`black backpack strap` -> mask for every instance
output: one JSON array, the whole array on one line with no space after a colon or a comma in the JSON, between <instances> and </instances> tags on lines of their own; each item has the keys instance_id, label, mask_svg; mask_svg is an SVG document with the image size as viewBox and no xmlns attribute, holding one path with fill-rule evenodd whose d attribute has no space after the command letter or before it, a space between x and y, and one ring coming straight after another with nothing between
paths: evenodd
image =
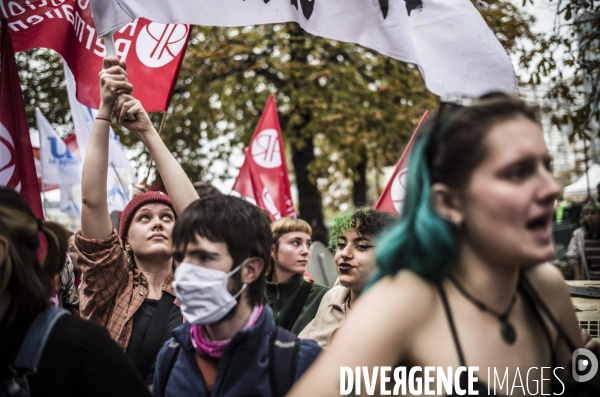
<instances>
[{"instance_id":1,"label":"black backpack strap","mask_svg":"<svg viewBox=\"0 0 600 397\"><path fill-rule=\"evenodd\" d=\"M163 359L163 366L161 371L155 373L155 379L157 379L156 383L159 389L154 391L158 397L164 396L166 391L166 385L171 373L173 368L180 349L179 343L174 340L171 340L168 345L168 347L164 354Z\"/></svg>"},{"instance_id":2,"label":"black backpack strap","mask_svg":"<svg viewBox=\"0 0 600 397\"><path fill-rule=\"evenodd\" d=\"M296 335L278 326L277 325L271 337L269 349L269 374L272 397L284 397L291 388L294 382L296 377L298 353L300 342Z\"/></svg>"},{"instance_id":3,"label":"black backpack strap","mask_svg":"<svg viewBox=\"0 0 600 397\"><path fill-rule=\"evenodd\" d=\"M165 336L166 331L170 314L172 310L175 297L169 293L163 292L158 304L157 308L151 320L139 351L134 360L136 366L143 379L147 378L151 368L157 356Z\"/></svg>"},{"instance_id":4,"label":"black backpack strap","mask_svg":"<svg viewBox=\"0 0 600 397\"><path fill-rule=\"evenodd\" d=\"M299 316L301 311L305 304L309 295L313 285L314 284L310 282L304 281L303 282L293 302L291 307L286 316L281 326L283 328L290 331L292 327L296 321Z\"/></svg>"},{"instance_id":5,"label":"black backpack strap","mask_svg":"<svg viewBox=\"0 0 600 397\"><path fill-rule=\"evenodd\" d=\"M37 315L29 329L22 343L14 363L11 367L16 371L26 375L36 373L48 338L57 320L63 315L68 314L68 312L62 309L54 307L49 307Z\"/></svg>"},{"instance_id":6,"label":"black backpack strap","mask_svg":"<svg viewBox=\"0 0 600 397\"><path fill-rule=\"evenodd\" d=\"M577 349L577 347L569 338L558 322L554 317L548 308L529 281L522 272L519 281L519 286L524 293L533 301L535 305L541 309L559 333L559 336L563 338L568 346L573 351Z\"/></svg>"}]
</instances>

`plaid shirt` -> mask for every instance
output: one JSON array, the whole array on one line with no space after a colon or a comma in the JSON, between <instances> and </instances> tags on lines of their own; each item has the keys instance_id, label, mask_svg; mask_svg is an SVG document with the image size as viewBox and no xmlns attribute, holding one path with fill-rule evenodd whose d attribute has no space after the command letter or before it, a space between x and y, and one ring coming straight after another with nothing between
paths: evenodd
<instances>
[{"instance_id":1,"label":"plaid shirt","mask_svg":"<svg viewBox=\"0 0 600 397\"><path fill-rule=\"evenodd\" d=\"M111 337L126 351L132 332L133 316L142 304L148 293L146 277L140 272L130 269L122 243L114 227L111 236L104 240L85 239L79 230L75 237L75 245L79 253L78 262L82 270L81 284L79 288L80 300L80 313L82 318L96 322L106 327ZM174 279L172 271L162 285L162 291L175 296L172 284ZM175 299L174 303L179 307L179 302Z\"/></svg>"}]
</instances>

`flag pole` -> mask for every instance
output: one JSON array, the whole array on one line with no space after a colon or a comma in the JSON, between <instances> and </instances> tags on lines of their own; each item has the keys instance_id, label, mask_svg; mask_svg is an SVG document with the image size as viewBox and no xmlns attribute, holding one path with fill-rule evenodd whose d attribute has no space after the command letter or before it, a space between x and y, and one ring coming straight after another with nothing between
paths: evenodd
<instances>
[{"instance_id":1,"label":"flag pole","mask_svg":"<svg viewBox=\"0 0 600 397\"><path fill-rule=\"evenodd\" d=\"M41 131L38 131L39 137L39 148L41 179L41 187L42 201L43 207L44 217L48 217L48 219L51 220L49 216L48 216L46 198L45 194L44 177L44 168L42 158L42 136Z\"/></svg>"},{"instance_id":2,"label":"flag pole","mask_svg":"<svg viewBox=\"0 0 600 397\"><path fill-rule=\"evenodd\" d=\"M151 156L150 159L148 163L148 168L146 176L143 180L147 182L150 175L151 170L153 165L153 160ZM161 122L159 127L158 134L160 137L163 128L167 113L166 111L163 111L163 114Z\"/></svg>"},{"instance_id":3,"label":"flag pole","mask_svg":"<svg viewBox=\"0 0 600 397\"><path fill-rule=\"evenodd\" d=\"M127 195L127 199L130 200L131 200L129 193L129 191L125 186L121 179L119 174L116 169L116 168L113 163L114 162L110 162L110 166L111 166L118 180L120 185L123 189L124 193Z\"/></svg>"},{"instance_id":4,"label":"flag pole","mask_svg":"<svg viewBox=\"0 0 600 397\"><path fill-rule=\"evenodd\" d=\"M117 56L116 46L115 45L113 37L113 33L109 33L103 37L104 42L107 53L107 56Z\"/></svg>"}]
</instances>

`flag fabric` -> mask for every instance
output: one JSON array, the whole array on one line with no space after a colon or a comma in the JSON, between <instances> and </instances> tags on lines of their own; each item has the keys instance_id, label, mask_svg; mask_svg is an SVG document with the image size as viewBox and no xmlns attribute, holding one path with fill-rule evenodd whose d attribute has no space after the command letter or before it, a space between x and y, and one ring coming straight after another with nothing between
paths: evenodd
<instances>
[{"instance_id":1,"label":"flag fabric","mask_svg":"<svg viewBox=\"0 0 600 397\"><path fill-rule=\"evenodd\" d=\"M107 181L107 196L109 212L118 211L122 211L130 200L130 188L137 180L135 172L131 165L129 160L126 155L123 147L114 131L110 127L109 132L109 165ZM79 156L85 159L85 154L91 135L97 110L85 106L78 101L75 95L76 89L76 82L67 64L64 65L68 97L75 129L75 134Z\"/></svg>"},{"instance_id":2,"label":"flag fabric","mask_svg":"<svg viewBox=\"0 0 600 397\"><path fill-rule=\"evenodd\" d=\"M492 91L517 92L517 83L513 67L508 55L470 0L442 0L378 1L352 0L336 1L332 0L252 1L228 0L180 0L158 1L136 0L93 0L92 4L98 35L102 36L124 26L135 18L142 17L160 23L180 23L209 26L243 26L261 24L296 22L308 33L331 39L359 44L396 59L418 65L429 91L441 96L467 95L476 96Z\"/></svg>"},{"instance_id":3,"label":"flag fabric","mask_svg":"<svg viewBox=\"0 0 600 397\"><path fill-rule=\"evenodd\" d=\"M58 184L42 184L42 173L40 157L39 148L37 147L33 147L32 146L37 178L38 180L38 185L41 192L44 192L58 189L59 188Z\"/></svg>"},{"instance_id":4,"label":"flag fabric","mask_svg":"<svg viewBox=\"0 0 600 397\"><path fill-rule=\"evenodd\" d=\"M0 20L1 27L0 32L0 129L0 185L12 187L23 195L38 218L44 219L32 148L22 92L13 49L5 20Z\"/></svg>"},{"instance_id":5,"label":"flag fabric","mask_svg":"<svg viewBox=\"0 0 600 397\"><path fill-rule=\"evenodd\" d=\"M77 219L81 219L81 208L82 204L81 191L81 183L77 184L69 185L64 184L59 186L60 192L60 210L68 215L72 218Z\"/></svg>"},{"instance_id":6,"label":"flag fabric","mask_svg":"<svg viewBox=\"0 0 600 397\"><path fill-rule=\"evenodd\" d=\"M69 185L81 183L81 164L70 151L67 146L63 141L56 133L46 118L44 117L39 108L36 108L36 115L38 130L40 134L40 154L42 181L45 184L50 184Z\"/></svg>"},{"instance_id":7,"label":"flag fabric","mask_svg":"<svg viewBox=\"0 0 600 397\"><path fill-rule=\"evenodd\" d=\"M263 183L253 156L247 147L245 150L245 159L238 176L232 188L233 191L236 191L245 197L249 197L255 201L257 206L267 211L273 221L281 218L281 214L274 202L268 190Z\"/></svg>"},{"instance_id":8,"label":"flag fabric","mask_svg":"<svg viewBox=\"0 0 600 397\"><path fill-rule=\"evenodd\" d=\"M416 128L403 153L395 167L393 172L387 184L377 202L374 209L387 212L397 216L401 214L406 192L406 186L408 171L408 164L413 142L421 126L428 116L428 111L425 111Z\"/></svg>"},{"instance_id":9,"label":"flag fabric","mask_svg":"<svg viewBox=\"0 0 600 397\"><path fill-rule=\"evenodd\" d=\"M99 108L100 94L98 80L98 73L102 68L102 58L106 56L103 40L98 37L92 16L90 0L30 1L25 2L0 0L0 18L7 18L15 51L24 51L40 47L52 49L61 54L75 75L78 83L77 90L77 99L86 106L95 109ZM114 36L115 44L119 58L127 61L128 77L135 88L135 95L149 112L167 110L174 85L187 45L191 28L186 25L162 24L140 19L124 25Z\"/></svg>"},{"instance_id":10,"label":"flag fabric","mask_svg":"<svg viewBox=\"0 0 600 397\"><path fill-rule=\"evenodd\" d=\"M280 125L274 96L271 94L268 99L254 134L249 144L249 152L252 158L254 166L264 185L267 189L274 204L282 217L296 217L295 211L292 199L289 177Z\"/></svg>"}]
</instances>

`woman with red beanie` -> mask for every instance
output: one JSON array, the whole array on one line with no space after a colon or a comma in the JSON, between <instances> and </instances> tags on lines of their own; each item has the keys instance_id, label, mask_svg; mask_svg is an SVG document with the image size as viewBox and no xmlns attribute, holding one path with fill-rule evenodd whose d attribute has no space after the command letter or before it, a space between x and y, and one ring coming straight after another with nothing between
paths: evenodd
<instances>
[{"instance_id":1,"label":"woman with red beanie","mask_svg":"<svg viewBox=\"0 0 600 397\"><path fill-rule=\"evenodd\" d=\"M163 343L170 338L171 330L182 323L183 319L172 287L173 269L171 234L177 214L198 197L192 184L180 166L163 143L140 102L129 95L134 89L127 79L124 63L113 57L106 57L99 75L101 102L83 164L81 230L76 234L75 244L79 253L78 261L82 271L82 280L80 288L80 304L81 316L104 325L111 336L133 361L148 385L152 384L156 356ZM121 124L138 137L150 152L170 196L161 192L146 192L133 198L122 213L119 234L111 225L107 202L107 186L109 129L113 113Z\"/></svg>"}]
</instances>

